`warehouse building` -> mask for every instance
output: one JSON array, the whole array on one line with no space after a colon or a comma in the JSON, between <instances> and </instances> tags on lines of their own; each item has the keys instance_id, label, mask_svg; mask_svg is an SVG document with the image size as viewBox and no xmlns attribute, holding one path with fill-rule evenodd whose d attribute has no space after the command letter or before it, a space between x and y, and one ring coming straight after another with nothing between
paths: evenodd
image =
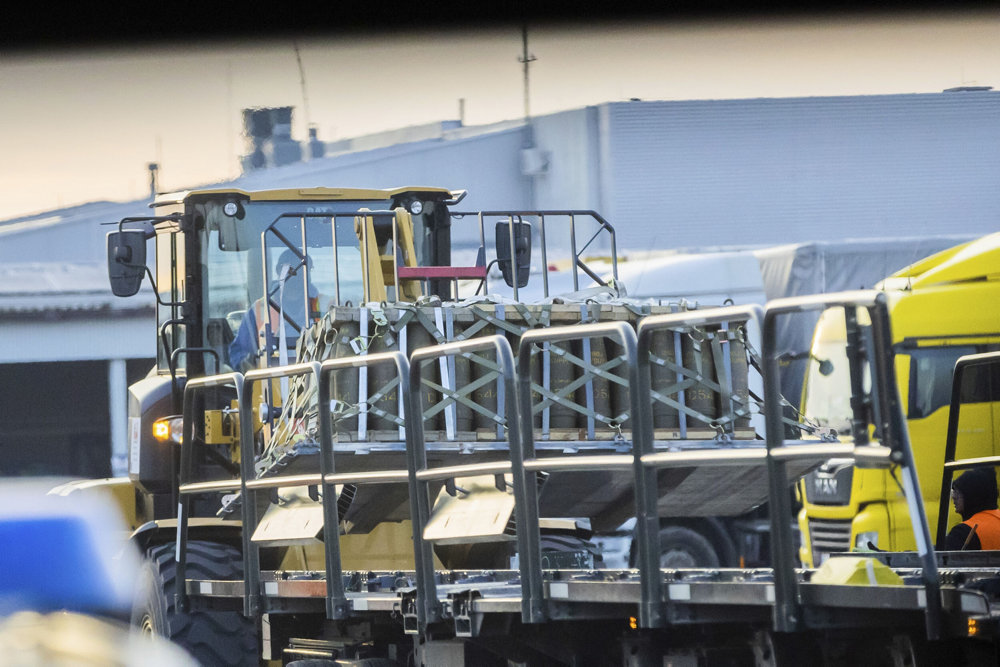
<instances>
[{"instance_id":1,"label":"warehouse building","mask_svg":"<svg viewBox=\"0 0 1000 667\"><path fill-rule=\"evenodd\" d=\"M637 101L608 103L522 120L472 127L449 121L327 143L314 136L301 143L290 137L290 108L275 113L270 123L245 115L244 121L257 127L243 159L244 174L234 181L215 185L252 189L312 186L379 187L418 184L469 190L462 210L568 208L597 210L616 226L619 252L770 246L782 243L946 234L979 235L997 230L1000 190L1000 93L987 88L961 88L934 94L695 101ZM124 470L126 386L152 368L155 351L155 323L150 290L128 300L111 296L104 270L106 225L123 217L148 213L148 199L123 203L98 202L0 222L0 474L107 474ZM478 238L478 229L455 229L456 238L471 242Z\"/></svg>"}]
</instances>

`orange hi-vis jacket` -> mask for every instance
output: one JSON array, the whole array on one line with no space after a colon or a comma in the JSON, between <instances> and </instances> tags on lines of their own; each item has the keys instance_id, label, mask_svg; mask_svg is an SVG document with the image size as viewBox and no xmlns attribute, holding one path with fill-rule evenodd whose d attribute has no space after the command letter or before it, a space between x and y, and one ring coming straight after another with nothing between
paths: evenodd
<instances>
[{"instance_id":1,"label":"orange hi-vis jacket","mask_svg":"<svg viewBox=\"0 0 1000 667\"><path fill-rule=\"evenodd\" d=\"M1000 550L1000 510L994 509L990 510L984 510L975 514L963 523L967 525L971 528L975 527L975 533L980 542L982 550Z\"/></svg>"}]
</instances>

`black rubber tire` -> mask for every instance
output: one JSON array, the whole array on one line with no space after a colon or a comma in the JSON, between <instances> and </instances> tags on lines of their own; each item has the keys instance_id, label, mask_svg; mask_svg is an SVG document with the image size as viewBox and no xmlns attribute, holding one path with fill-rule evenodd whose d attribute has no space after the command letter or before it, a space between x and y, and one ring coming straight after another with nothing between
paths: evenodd
<instances>
[{"instance_id":1,"label":"black rubber tire","mask_svg":"<svg viewBox=\"0 0 1000 667\"><path fill-rule=\"evenodd\" d=\"M131 618L131 624L146 633L154 633L169 639L186 650L204 666L257 667L259 661L257 628L255 619L247 619L237 611L194 611L186 613L178 612L175 605L176 579L175 544L171 542L148 549L138 580ZM222 580L242 579L242 557L239 550L227 545L201 541L188 541L187 562L187 577Z\"/></svg>"},{"instance_id":2,"label":"black rubber tire","mask_svg":"<svg viewBox=\"0 0 1000 667\"><path fill-rule=\"evenodd\" d=\"M750 644L754 658L755 667L797 667L822 660L822 652L814 636L808 633L779 633L763 630L757 632L752 639ZM859 662L846 664L864 664Z\"/></svg>"},{"instance_id":3,"label":"black rubber tire","mask_svg":"<svg viewBox=\"0 0 1000 667\"><path fill-rule=\"evenodd\" d=\"M660 567L671 569L696 568L716 568L720 566L719 557L709 540L694 530L679 526L666 526L659 530Z\"/></svg>"}]
</instances>

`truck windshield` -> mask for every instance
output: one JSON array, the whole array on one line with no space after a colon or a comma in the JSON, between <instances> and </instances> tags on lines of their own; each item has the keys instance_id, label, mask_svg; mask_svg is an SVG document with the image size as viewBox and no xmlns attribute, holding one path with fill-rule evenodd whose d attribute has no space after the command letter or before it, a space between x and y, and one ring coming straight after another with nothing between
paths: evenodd
<instances>
[{"instance_id":1,"label":"truck windshield","mask_svg":"<svg viewBox=\"0 0 1000 667\"><path fill-rule=\"evenodd\" d=\"M832 308L823 312L817 324L809 356L801 404L805 421L824 429L831 429L843 434L850 433L852 416L850 374L846 348L846 329L843 308ZM863 368L863 391L868 392L871 387L870 371L867 364ZM859 309L859 322L865 327L868 323L867 314Z\"/></svg>"},{"instance_id":2,"label":"truck windshield","mask_svg":"<svg viewBox=\"0 0 1000 667\"><path fill-rule=\"evenodd\" d=\"M353 213L363 206L373 209L372 202L243 202L240 215L226 215L223 201L209 201L199 205L204 215L201 246L202 313L207 345L218 351L226 367L237 368L227 353L249 311L254 314L253 339L269 315L263 304L270 302L272 319L286 321L286 338L291 348L300 333L333 305L359 304L363 294L360 248L352 217L337 217L336 222L336 247L334 243L334 224L331 217L280 217L289 212ZM292 274L282 272L281 264L286 264L293 261ZM303 267L298 252L306 255L308 268ZM308 273L308 310L305 278Z\"/></svg>"}]
</instances>

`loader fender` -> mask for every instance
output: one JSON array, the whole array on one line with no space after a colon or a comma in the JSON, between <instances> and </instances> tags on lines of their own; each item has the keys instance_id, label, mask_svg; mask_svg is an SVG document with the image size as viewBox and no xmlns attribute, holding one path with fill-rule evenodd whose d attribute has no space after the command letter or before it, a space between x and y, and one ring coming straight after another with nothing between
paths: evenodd
<instances>
[{"instance_id":1,"label":"loader fender","mask_svg":"<svg viewBox=\"0 0 1000 667\"><path fill-rule=\"evenodd\" d=\"M188 539L206 540L241 547L241 522L237 521L211 518L193 518L188 521ZM147 522L135 529L129 537L129 541L135 544L141 553L145 553L150 547L177 540L177 519L162 519Z\"/></svg>"}]
</instances>

